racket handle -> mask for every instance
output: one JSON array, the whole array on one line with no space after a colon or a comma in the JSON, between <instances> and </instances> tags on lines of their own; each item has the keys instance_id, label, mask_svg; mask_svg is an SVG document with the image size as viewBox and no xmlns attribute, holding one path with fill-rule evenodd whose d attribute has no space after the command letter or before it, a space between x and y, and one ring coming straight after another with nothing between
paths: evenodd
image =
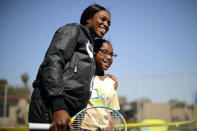
<instances>
[{"instance_id":1,"label":"racket handle","mask_svg":"<svg viewBox=\"0 0 197 131\"><path fill-rule=\"evenodd\" d=\"M29 123L29 129L32 130L49 130L50 128L50 124L46 123Z\"/></svg>"}]
</instances>

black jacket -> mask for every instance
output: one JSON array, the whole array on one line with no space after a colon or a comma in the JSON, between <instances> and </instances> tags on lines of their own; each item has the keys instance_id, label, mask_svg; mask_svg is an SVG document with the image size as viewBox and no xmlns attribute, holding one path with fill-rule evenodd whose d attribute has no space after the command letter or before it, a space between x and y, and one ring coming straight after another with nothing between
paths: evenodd
<instances>
[{"instance_id":1,"label":"black jacket","mask_svg":"<svg viewBox=\"0 0 197 131\"><path fill-rule=\"evenodd\" d=\"M41 96L52 102L51 103L53 112L61 109L65 109L72 115L76 113L83 108L87 103L91 94L91 85L94 73L95 73L95 63L93 57L93 40L90 34L87 30L85 26L78 24L72 23L74 24L69 24L61 27L57 30L47 51L44 59L39 69L36 79L33 84L33 88L38 88L42 91Z\"/></svg>"}]
</instances>

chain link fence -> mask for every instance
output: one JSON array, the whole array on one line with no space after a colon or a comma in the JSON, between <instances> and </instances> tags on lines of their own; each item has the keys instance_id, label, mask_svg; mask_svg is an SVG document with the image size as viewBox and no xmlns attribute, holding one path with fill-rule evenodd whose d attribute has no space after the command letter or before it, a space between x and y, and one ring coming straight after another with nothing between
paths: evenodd
<instances>
[{"instance_id":1,"label":"chain link fence","mask_svg":"<svg viewBox=\"0 0 197 131\"><path fill-rule=\"evenodd\" d=\"M162 119L168 122L172 122L187 121L194 120L194 110L196 97L197 87L197 72L184 72L182 73L171 73L159 74L145 75L129 76L117 77L119 84L117 91L119 95L119 100L121 108L120 112L122 113L128 123L138 123L145 119ZM20 87L12 86L8 84L5 80L0 80L0 125L2 127L28 127L28 110L31 93L34 88L27 86L28 79L27 75L22 77L24 84ZM140 128L129 128L129 130L136 131L140 130ZM179 127L179 130L185 130L186 127ZM190 125L187 128L188 131L194 125ZM171 126L171 130L174 130Z\"/></svg>"}]
</instances>

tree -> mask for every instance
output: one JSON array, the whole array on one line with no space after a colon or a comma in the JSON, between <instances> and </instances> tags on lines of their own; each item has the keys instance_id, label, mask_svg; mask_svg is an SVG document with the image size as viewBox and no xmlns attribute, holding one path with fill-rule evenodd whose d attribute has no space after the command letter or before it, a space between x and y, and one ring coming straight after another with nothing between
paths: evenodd
<instances>
[{"instance_id":1,"label":"tree","mask_svg":"<svg viewBox=\"0 0 197 131\"><path fill-rule=\"evenodd\" d=\"M185 107L185 102L180 101L175 99L171 99L170 101L169 99L169 104L173 107Z\"/></svg>"},{"instance_id":2,"label":"tree","mask_svg":"<svg viewBox=\"0 0 197 131\"><path fill-rule=\"evenodd\" d=\"M28 83L27 85L29 78L28 74L25 73L21 75L21 78L24 84L24 86L26 91L26 95L28 98L30 90L28 88Z\"/></svg>"},{"instance_id":3,"label":"tree","mask_svg":"<svg viewBox=\"0 0 197 131\"><path fill-rule=\"evenodd\" d=\"M21 75L21 78L25 86L25 88L28 88L27 83L29 79L29 78L28 74L25 73Z\"/></svg>"},{"instance_id":4,"label":"tree","mask_svg":"<svg viewBox=\"0 0 197 131\"><path fill-rule=\"evenodd\" d=\"M0 95L4 95L5 91L5 87L7 84L8 83L6 79L0 79Z\"/></svg>"}]
</instances>

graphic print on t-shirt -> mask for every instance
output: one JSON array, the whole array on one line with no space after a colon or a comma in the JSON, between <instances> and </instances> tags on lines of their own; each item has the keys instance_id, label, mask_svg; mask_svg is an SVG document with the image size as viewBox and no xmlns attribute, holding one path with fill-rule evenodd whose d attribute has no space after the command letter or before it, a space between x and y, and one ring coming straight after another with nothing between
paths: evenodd
<instances>
[{"instance_id":1,"label":"graphic print on t-shirt","mask_svg":"<svg viewBox=\"0 0 197 131\"><path fill-rule=\"evenodd\" d=\"M104 106L106 106L110 104L111 103L111 99L109 99L109 96L108 98L106 94L108 93L106 93L101 89L97 88L92 90L92 94L90 100L93 105L102 106L106 105Z\"/></svg>"}]
</instances>

